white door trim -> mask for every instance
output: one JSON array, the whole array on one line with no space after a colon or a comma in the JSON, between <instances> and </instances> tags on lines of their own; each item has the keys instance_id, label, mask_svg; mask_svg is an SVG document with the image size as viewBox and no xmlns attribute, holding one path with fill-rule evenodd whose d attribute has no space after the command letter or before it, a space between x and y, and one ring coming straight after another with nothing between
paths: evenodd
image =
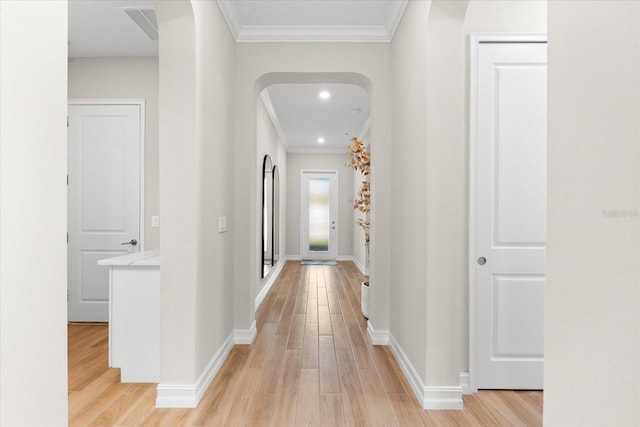
<instances>
[{"instance_id":1,"label":"white door trim","mask_svg":"<svg viewBox=\"0 0 640 427\"><path fill-rule=\"evenodd\" d=\"M67 105L136 105L140 107L140 140L139 144L140 150L140 183L139 181L140 199L139 210L140 214L139 221L140 221L139 232L139 251L141 252L145 250L145 169L145 152L146 130L146 100L143 98L136 98L116 99L110 98L104 99L98 98L84 99L70 98Z\"/></svg>"},{"instance_id":2,"label":"white door trim","mask_svg":"<svg viewBox=\"0 0 640 427\"><path fill-rule=\"evenodd\" d=\"M469 256L468 260L469 300L468 312L469 316L469 388L471 393L478 392L477 381L477 323L477 287L472 273L475 269L477 256L476 245L477 194L476 189L478 153L477 146L477 113L478 101L477 97L478 85L478 55L480 43L547 43L547 35L543 33L471 33L470 38L470 60L469 133L469 229L468 244Z\"/></svg>"},{"instance_id":3,"label":"white door trim","mask_svg":"<svg viewBox=\"0 0 640 427\"><path fill-rule=\"evenodd\" d=\"M339 192L339 170L302 169L300 173L300 215L299 220L300 224L299 249L301 259L305 259L302 256L304 246L306 242L302 230L302 221L305 215L305 205L303 202L303 190L302 186L303 178L306 174L320 173L321 174L332 174L336 177L335 191ZM338 260L339 248L339 195L337 194L331 197L336 197L335 210L334 217L336 218L335 231L335 238L333 243L335 247L335 259Z\"/></svg>"}]
</instances>

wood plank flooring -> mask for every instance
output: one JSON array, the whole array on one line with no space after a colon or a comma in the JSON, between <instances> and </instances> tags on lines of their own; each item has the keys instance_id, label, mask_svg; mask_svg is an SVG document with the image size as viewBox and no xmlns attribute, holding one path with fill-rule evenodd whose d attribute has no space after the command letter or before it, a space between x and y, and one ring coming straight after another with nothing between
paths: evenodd
<instances>
[{"instance_id":1,"label":"wood plank flooring","mask_svg":"<svg viewBox=\"0 0 640 427\"><path fill-rule=\"evenodd\" d=\"M423 411L388 347L372 346L359 307L359 283L363 278L353 264L340 262L337 266L301 266L299 262L288 262L257 314L258 337L252 346L235 346L196 409L155 409L156 384L123 384L119 382L119 369L108 369L108 330L105 324L69 324L69 418L71 426L297 426L303 425L346 426L542 426L542 392L484 391L464 397L464 411Z\"/></svg>"}]
</instances>

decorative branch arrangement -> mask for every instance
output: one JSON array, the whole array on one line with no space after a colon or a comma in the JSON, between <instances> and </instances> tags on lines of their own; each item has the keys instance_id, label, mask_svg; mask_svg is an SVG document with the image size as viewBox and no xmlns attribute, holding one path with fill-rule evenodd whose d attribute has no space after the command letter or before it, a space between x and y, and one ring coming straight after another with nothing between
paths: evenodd
<instances>
[{"instance_id":1,"label":"decorative branch arrangement","mask_svg":"<svg viewBox=\"0 0 640 427\"><path fill-rule=\"evenodd\" d=\"M357 198L354 202L354 208L365 214L366 218L360 218L357 222L363 229L365 236L365 246L369 247L370 239L370 223L368 216L370 209L370 183L367 179L370 172L370 154L367 150L363 142L356 137L351 138L352 144L348 148L346 155L350 157L350 162L347 163L351 168L362 173L365 178L361 183L360 191L358 191Z\"/></svg>"}]
</instances>

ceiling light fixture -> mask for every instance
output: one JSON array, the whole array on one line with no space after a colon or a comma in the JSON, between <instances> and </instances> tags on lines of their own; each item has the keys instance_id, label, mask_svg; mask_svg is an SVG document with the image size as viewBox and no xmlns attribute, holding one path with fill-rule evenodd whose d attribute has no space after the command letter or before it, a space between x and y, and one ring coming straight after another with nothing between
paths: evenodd
<instances>
[{"instance_id":1,"label":"ceiling light fixture","mask_svg":"<svg viewBox=\"0 0 640 427\"><path fill-rule=\"evenodd\" d=\"M317 140L318 143L323 144L325 141L326 140L322 137L319 137Z\"/></svg>"},{"instance_id":2,"label":"ceiling light fixture","mask_svg":"<svg viewBox=\"0 0 640 427\"><path fill-rule=\"evenodd\" d=\"M318 96L319 96L320 99L325 100L329 99L331 95L328 91L321 91Z\"/></svg>"}]
</instances>

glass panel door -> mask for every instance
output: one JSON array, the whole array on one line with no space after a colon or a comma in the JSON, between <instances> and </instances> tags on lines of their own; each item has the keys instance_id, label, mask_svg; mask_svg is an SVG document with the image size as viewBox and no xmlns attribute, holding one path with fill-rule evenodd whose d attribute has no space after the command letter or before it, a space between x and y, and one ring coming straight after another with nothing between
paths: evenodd
<instances>
[{"instance_id":1,"label":"glass panel door","mask_svg":"<svg viewBox=\"0 0 640 427\"><path fill-rule=\"evenodd\" d=\"M301 257L305 260L335 260L337 252L337 180L337 171L302 171L301 188L301 234Z\"/></svg>"},{"instance_id":2,"label":"glass panel door","mask_svg":"<svg viewBox=\"0 0 640 427\"><path fill-rule=\"evenodd\" d=\"M328 178L312 178L308 180L309 188L309 223L308 221L309 233L308 250L316 252L319 251L328 251L329 247L329 239L330 205L329 201L330 197L330 182Z\"/></svg>"}]
</instances>

